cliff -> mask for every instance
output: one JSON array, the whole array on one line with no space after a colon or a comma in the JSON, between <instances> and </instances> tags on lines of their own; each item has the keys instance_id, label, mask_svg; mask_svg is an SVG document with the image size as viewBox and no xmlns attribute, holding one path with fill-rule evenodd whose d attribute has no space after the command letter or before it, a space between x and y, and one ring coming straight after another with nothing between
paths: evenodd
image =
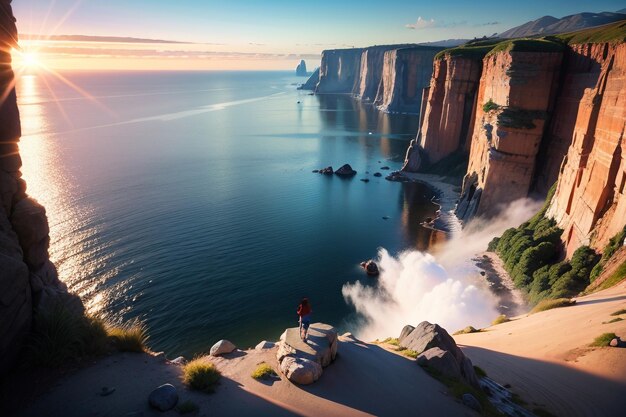
<instances>
[{"instance_id":1,"label":"cliff","mask_svg":"<svg viewBox=\"0 0 626 417\"><path fill-rule=\"evenodd\" d=\"M343 93L352 93L358 80L361 66L361 57L363 50L362 48L345 49L327 50L322 52L322 56L319 75L319 81L315 91L320 94Z\"/></svg>"},{"instance_id":2,"label":"cliff","mask_svg":"<svg viewBox=\"0 0 626 417\"><path fill-rule=\"evenodd\" d=\"M588 43L573 46L570 53L570 83L574 86L572 95L579 98L569 102L569 117L553 130L571 135L571 143L560 171L556 193L548 210L548 216L553 217L564 231L563 238L569 256L580 245L589 245L598 250L602 249L611 237L620 231L626 221L626 199L625 194L626 172L624 134L626 122L626 45L622 43Z\"/></svg>"},{"instance_id":3,"label":"cliff","mask_svg":"<svg viewBox=\"0 0 626 417\"><path fill-rule=\"evenodd\" d=\"M552 110L561 67L563 53L557 50L561 48L557 43L524 45L523 51L516 50L516 45L512 43L501 50L495 49L484 58L482 74L479 87L468 169L463 184L463 189L457 212L460 218L468 219L476 215L488 217L497 214L501 206L527 196L530 191L540 144Z\"/></svg>"},{"instance_id":4,"label":"cliff","mask_svg":"<svg viewBox=\"0 0 626 417\"><path fill-rule=\"evenodd\" d=\"M422 95L424 88L428 87L432 71L434 57L442 48L422 46L394 49L385 52L381 78L374 103L381 111L419 114L421 109Z\"/></svg>"},{"instance_id":5,"label":"cliff","mask_svg":"<svg viewBox=\"0 0 626 417\"><path fill-rule=\"evenodd\" d=\"M380 82L382 77L384 64L384 57L386 52L396 49L406 47L412 45L386 45L382 46L376 46L365 48L362 53L360 63L360 69L357 82L355 84L353 92L354 96L364 101L374 101L377 95Z\"/></svg>"},{"instance_id":6,"label":"cliff","mask_svg":"<svg viewBox=\"0 0 626 417\"><path fill-rule=\"evenodd\" d=\"M0 374L4 373L14 362L33 323L33 318L50 310L60 303L68 307L71 311L82 313L83 307L79 298L67 292L67 288L58 278L55 266L50 261L48 256L49 232L45 209L34 200L26 195L26 184L20 174L21 162L18 145L21 129L14 84L14 76L11 66L11 48L17 45L17 32L9 0L0 0L0 89L5 92L0 105L0 323Z\"/></svg>"},{"instance_id":7,"label":"cliff","mask_svg":"<svg viewBox=\"0 0 626 417\"><path fill-rule=\"evenodd\" d=\"M301 60L299 64L297 65L296 70L296 76L300 76L304 77L307 76L307 71L306 64L304 60Z\"/></svg>"},{"instance_id":8,"label":"cliff","mask_svg":"<svg viewBox=\"0 0 626 417\"><path fill-rule=\"evenodd\" d=\"M305 83L298 87L299 90L307 90L314 91L319 81L319 75L320 71L318 67L315 70L308 79Z\"/></svg>"}]
</instances>

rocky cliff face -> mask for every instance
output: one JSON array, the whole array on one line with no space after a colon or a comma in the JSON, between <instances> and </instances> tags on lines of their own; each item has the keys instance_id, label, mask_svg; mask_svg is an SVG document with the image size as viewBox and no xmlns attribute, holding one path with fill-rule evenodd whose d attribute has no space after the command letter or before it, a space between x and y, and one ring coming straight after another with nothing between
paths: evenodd
<instances>
[{"instance_id":1,"label":"rocky cliff face","mask_svg":"<svg viewBox=\"0 0 626 417\"><path fill-rule=\"evenodd\" d=\"M26 185L20 174L21 162L18 145L21 129L14 85L14 76L11 66L11 48L17 44L17 32L9 0L0 0L0 87L0 91L5 92L0 103L0 374L7 370L12 364L23 345L23 341L30 330L34 313L47 311L54 307L57 303L61 303L73 311L82 312L83 308L79 298L68 293L66 287L58 278L56 269L48 258L49 232L45 209L34 200L26 195Z\"/></svg>"},{"instance_id":2,"label":"rocky cliff face","mask_svg":"<svg viewBox=\"0 0 626 417\"><path fill-rule=\"evenodd\" d=\"M319 72L320 72L319 68L316 68L315 70L308 79L305 83L298 87L299 90L307 90L314 91L319 81Z\"/></svg>"},{"instance_id":3,"label":"rocky cliff face","mask_svg":"<svg viewBox=\"0 0 626 417\"><path fill-rule=\"evenodd\" d=\"M468 171L464 179L462 195L456 212L464 220L476 215L489 216L496 214L501 206L528 195L535 170L536 159L548 120L552 112L563 54L559 52L525 52L503 51L486 56L483 61L483 70L478 91L476 113L472 138Z\"/></svg>"},{"instance_id":4,"label":"rocky cliff face","mask_svg":"<svg viewBox=\"0 0 626 417\"><path fill-rule=\"evenodd\" d=\"M384 63L384 56L387 51L409 46L410 45L387 45L383 46L376 46L365 48L362 53L360 63L360 69L358 77L358 81L355 85L353 93L355 97L365 101L373 102L376 98L383 71Z\"/></svg>"},{"instance_id":5,"label":"rocky cliff face","mask_svg":"<svg viewBox=\"0 0 626 417\"><path fill-rule=\"evenodd\" d=\"M362 48L345 49L327 50L322 52L322 56L319 75L319 81L316 88L316 92L321 94L338 93L353 93L359 76L361 65L361 57L363 50Z\"/></svg>"},{"instance_id":6,"label":"rocky cliff face","mask_svg":"<svg viewBox=\"0 0 626 417\"><path fill-rule=\"evenodd\" d=\"M455 152L462 150L468 152L474 123L474 114L476 106L476 97L482 69L482 58L471 58L447 54L439 59L435 60L430 85L427 91L425 109L420 131L415 142L420 145L415 149L426 161L419 162L419 154L407 154L407 161L417 158L417 162L409 163L405 168L410 171L419 170L421 166L436 163Z\"/></svg>"},{"instance_id":7,"label":"rocky cliff face","mask_svg":"<svg viewBox=\"0 0 626 417\"><path fill-rule=\"evenodd\" d=\"M418 46L414 47L394 49L384 52L382 75L374 103L381 111L392 112L420 114L423 90L428 87L431 77L434 57L442 49L437 47Z\"/></svg>"},{"instance_id":8,"label":"rocky cliff face","mask_svg":"<svg viewBox=\"0 0 626 417\"><path fill-rule=\"evenodd\" d=\"M569 256L580 245L590 245L596 249L602 249L607 241L621 229L626 221L626 198L625 194L626 172L624 134L626 122L626 44L599 43L593 44L575 45L569 53L569 66L566 76L571 89L562 95L565 117L552 127L553 137L571 137L571 144L561 167L556 193L547 214L556 219L559 226L564 229L563 238Z\"/></svg>"}]
</instances>

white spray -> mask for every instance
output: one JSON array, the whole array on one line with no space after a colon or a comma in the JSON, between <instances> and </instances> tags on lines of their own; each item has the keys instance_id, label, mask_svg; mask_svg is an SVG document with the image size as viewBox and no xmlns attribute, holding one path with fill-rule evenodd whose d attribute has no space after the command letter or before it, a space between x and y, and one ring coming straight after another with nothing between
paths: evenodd
<instances>
[{"instance_id":1,"label":"white spray","mask_svg":"<svg viewBox=\"0 0 626 417\"><path fill-rule=\"evenodd\" d=\"M470 325L478 328L486 325L497 316L497 300L489 290L485 282L478 279L479 275L471 260L473 256L485 250L490 240L510 227L516 227L539 210L540 203L525 199L512 203L502 211L500 217L486 221L478 219L466 225L463 231L436 250L435 255L412 250L403 252L394 257L384 249L379 250L379 264L381 272L376 286L365 286L359 282L344 285L342 292L346 302L350 303L365 320L365 324L354 331L363 340L398 336L403 326L408 324L415 325L424 320L439 324L452 332Z\"/></svg>"}]
</instances>

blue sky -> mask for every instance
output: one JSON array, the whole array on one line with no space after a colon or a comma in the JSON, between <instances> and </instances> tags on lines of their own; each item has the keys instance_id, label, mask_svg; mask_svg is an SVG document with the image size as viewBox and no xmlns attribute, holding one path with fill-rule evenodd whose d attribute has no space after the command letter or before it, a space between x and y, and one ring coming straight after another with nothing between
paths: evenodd
<instances>
[{"instance_id":1,"label":"blue sky","mask_svg":"<svg viewBox=\"0 0 626 417\"><path fill-rule=\"evenodd\" d=\"M544 1L530 0L510 2L476 0L472 1L362 0L315 0L311 1L281 0L64 0L15 0L13 4L20 31L26 33L127 36L229 45L231 50L250 52L257 49L264 53L303 54L319 54L323 49L380 44L430 41L454 38L469 38L492 34L545 15L561 16L586 11L614 11L626 7L626 1ZM406 25L414 24L422 17L417 29L410 29Z\"/></svg>"}]
</instances>

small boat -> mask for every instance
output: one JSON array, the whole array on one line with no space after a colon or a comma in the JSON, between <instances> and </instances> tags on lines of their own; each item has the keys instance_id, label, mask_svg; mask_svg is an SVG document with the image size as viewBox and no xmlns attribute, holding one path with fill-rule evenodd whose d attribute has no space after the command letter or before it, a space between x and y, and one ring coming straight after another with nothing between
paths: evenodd
<instances>
[{"instance_id":1,"label":"small boat","mask_svg":"<svg viewBox=\"0 0 626 417\"><path fill-rule=\"evenodd\" d=\"M371 260L365 261L360 263L360 265L365 271L369 276L376 276L380 274L379 269L377 265L374 261L370 259Z\"/></svg>"}]
</instances>

